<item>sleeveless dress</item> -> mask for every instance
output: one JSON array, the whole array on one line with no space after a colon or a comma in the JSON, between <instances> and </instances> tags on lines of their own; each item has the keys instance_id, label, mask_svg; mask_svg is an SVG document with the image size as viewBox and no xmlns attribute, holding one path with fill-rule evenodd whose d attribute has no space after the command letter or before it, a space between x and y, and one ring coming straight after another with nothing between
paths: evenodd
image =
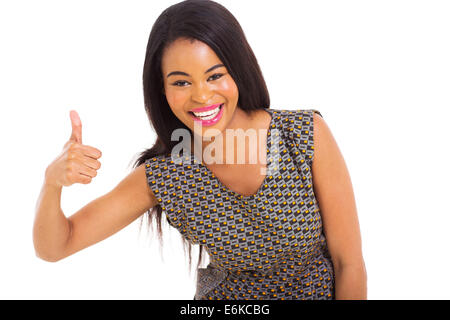
<instances>
[{"instance_id":1,"label":"sleeveless dress","mask_svg":"<svg viewBox=\"0 0 450 320\"><path fill-rule=\"evenodd\" d=\"M169 154L147 159L145 163L148 183L163 210L170 225L177 229L190 243L204 245L211 259L208 267L197 269L197 286L194 299L225 300L283 299L334 299L334 270L323 231L320 210L314 194L312 178L312 162L314 154L313 135L313 113L321 113L315 109L297 110L265 109L272 117L267 133L267 175L256 193L250 196L244 196L234 192L223 185L207 167L192 154L179 161L182 156Z\"/></svg>"}]
</instances>

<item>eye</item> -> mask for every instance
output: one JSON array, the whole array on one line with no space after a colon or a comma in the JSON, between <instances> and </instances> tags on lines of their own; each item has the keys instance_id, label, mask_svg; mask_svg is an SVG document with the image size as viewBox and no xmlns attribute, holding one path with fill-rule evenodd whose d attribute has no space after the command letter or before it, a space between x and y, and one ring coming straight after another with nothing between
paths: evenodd
<instances>
[{"instance_id":1,"label":"eye","mask_svg":"<svg viewBox=\"0 0 450 320\"><path fill-rule=\"evenodd\" d=\"M209 78L214 78L211 80L216 80L222 77L224 75L222 74L218 73L213 75Z\"/></svg>"},{"instance_id":2,"label":"eye","mask_svg":"<svg viewBox=\"0 0 450 320\"><path fill-rule=\"evenodd\" d=\"M184 86L183 83L187 83L188 82L184 81L179 80L181 81L177 81L173 83L172 84L172 85L181 87Z\"/></svg>"},{"instance_id":3,"label":"eye","mask_svg":"<svg viewBox=\"0 0 450 320\"><path fill-rule=\"evenodd\" d=\"M185 85L189 83L187 81L179 80L171 84L174 86L182 87L187 86ZM225 74L218 73L217 74L213 74L208 80L210 79L213 80L217 80L223 76Z\"/></svg>"}]
</instances>

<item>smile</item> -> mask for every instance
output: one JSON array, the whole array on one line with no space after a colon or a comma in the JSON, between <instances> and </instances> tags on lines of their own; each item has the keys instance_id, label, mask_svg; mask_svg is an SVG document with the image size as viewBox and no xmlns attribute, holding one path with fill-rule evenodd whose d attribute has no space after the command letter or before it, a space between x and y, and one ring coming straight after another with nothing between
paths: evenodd
<instances>
[{"instance_id":1,"label":"smile","mask_svg":"<svg viewBox=\"0 0 450 320\"><path fill-rule=\"evenodd\" d=\"M202 119L203 120L208 120L214 118L219 112L222 105L223 104L219 105L215 108L204 112L192 112L195 116Z\"/></svg>"},{"instance_id":2,"label":"smile","mask_svg":"<svg viewBox=\"0 0 450 320\"><path fill-rule=\"evenodd\" d=\"M225 104L222 104L218 105L213 109L203 112L195 112L189 111L189 112L194 119L195 120L199 122L203 125L212 125L216 123L220 120L221 116L223 113L223 105Z\"/></svg>"}]
</instances>

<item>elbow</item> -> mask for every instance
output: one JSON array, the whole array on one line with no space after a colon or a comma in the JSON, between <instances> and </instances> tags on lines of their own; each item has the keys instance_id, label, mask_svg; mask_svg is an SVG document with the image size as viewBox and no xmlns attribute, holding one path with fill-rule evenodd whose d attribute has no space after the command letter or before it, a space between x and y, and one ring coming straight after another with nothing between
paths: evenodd
<instances>
[{"instance_id":1,"label":"elbow","mask_svg":"<svg viewBox=\"0 0 450 320\"><path fill-rule=\"evenodd\" d=\"M362 257L358 259L351 261L343 261L341 260L333 261L334 271L337 273L345 271L351 272L358 275L365 281L367 281L367 274L366 270L365 263Z\"/></svg>"},{"instance_id":2,"label":"elbow","mask_svg":"<svg viewBox=\"0 0 450 320\"><path fill-rule=\"evenodd\" d=\"M35 237L33 240L34 249L35 253L35 256L40 259L49 262L57 262L59 259L47 249L45 249L45 246L40 243Z\"/></svg>"},{"instance_id":3,"label":"elbow","mask_svg":"<svg viewBox=\"0 0 450 320\"><path fill-rule=\"evenodd\" d=\"M56 262L61 260L61 257L59 257L55 255L47 254L37 250L35 250L35 253L36 257L47 262Z\"/></svg>"},{"instance_id":4,"label":"elbow","mask_svg":"<svg viewBox=\"0 0 450 320\"><path fill-rule=\"evenodd\" d=\"M50 248L49 247L42 244L35 240L34 239L34 244L35 256L40 259L49 262L56 262L62 259L62 256L55 251Z\"/></svg>"},{"instance_id":5,"label":"elbow","mask_svg":"<svg viewBox=\"0 0 450 320\"><path fill-rule=\"evenodd\" d=\"M367 290L367 273L364 261L358 263L354 263L342 264L338 265L334 268L335 270L335 276L338 278L342 278L342 277L354 279L352 281L359 283L363 287L365 293Z\"/></svg>"},{"instance_id":6,"label":"elbow","mask_svg":"<svg viewBox=\"0 0 450 320\"><path fill-rule=\"evenodd\" d=\"M56 262L61 260L67 256L66 251L66 244L62 245L56 245L54 240L43 237L42 233L38 233L36 228L33 232L33 242L35 254L36 257L47 262Z\"/></svg>"}]
</instances>

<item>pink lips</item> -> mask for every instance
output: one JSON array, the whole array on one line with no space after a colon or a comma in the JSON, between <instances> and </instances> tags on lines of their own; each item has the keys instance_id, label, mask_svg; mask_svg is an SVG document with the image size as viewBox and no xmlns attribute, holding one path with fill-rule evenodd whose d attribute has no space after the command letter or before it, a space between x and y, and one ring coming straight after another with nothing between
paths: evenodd
<instances>
[{"instance_id":1,"label":"pink lips","mask_svg":"<svg viewBox=\"0 0 450 320\"><path fill-rule=\"evenodd\" d=\"M203 126L210 126L216 124L221 118L223 113L224 107L224 105L222 105L219 112L214 118L207 120L202 120L196 117L194 114L190 112L190 114L194 120L195 122L199 123ZM203 108L208 110L213 109L210 105L209 107ZM221 105L222 104L216 104L218 105L214 105L214 108ZM197 110L199 109L195 109L193 110Z\"/></svg>"},{"instance_id":2,"label":"pink lips","mask_svg":"<svg viewBox=\"0 0 450 320\"><path fill-rule=\"evenodd\" d=\"M216 105L211 105L206 107L198 108L196 108L189 111L196 112L205 112L216 108L221 104L214 104Z\"/></svg>"}]
</instances>

